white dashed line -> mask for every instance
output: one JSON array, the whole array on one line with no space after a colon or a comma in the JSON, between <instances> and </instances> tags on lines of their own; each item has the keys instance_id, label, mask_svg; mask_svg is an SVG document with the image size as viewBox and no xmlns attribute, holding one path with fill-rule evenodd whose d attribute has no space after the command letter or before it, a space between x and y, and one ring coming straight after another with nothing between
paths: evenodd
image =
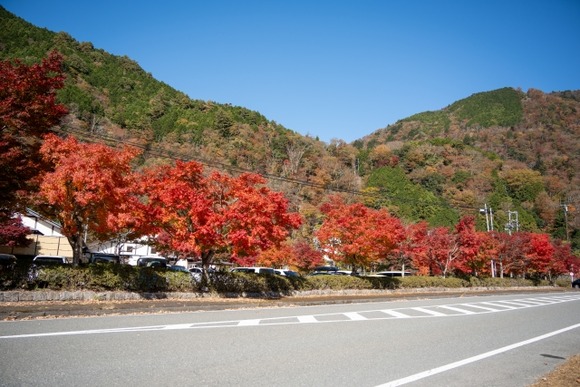
<instances>
[{"instance_id":1,"label":"white dashed line","mask_svg":"<svg viewBox=\"0 0 580 387\"><path fill-rule=\"evenodd\" d=\"M322 323L357 322L378 320L440 317L439 318L490 313L508 312L512 310L550 305L556 303L580 300L580 294L568 295L570 296L539 297L509 301L487 301L446 305L439 305L390 309L372 310L353 312L331 313L316 315L303 315L256 319L192 323L186 324L174 324L138 327L131 327L108 329L23 334L19 335L8 335L0 336L0 339L12 339L30 337L44 337L74 335L107 334L114 333L145 332L171 330L248 327L262 327L276 325L282 325Z\"/></svg>"}]
</instances>

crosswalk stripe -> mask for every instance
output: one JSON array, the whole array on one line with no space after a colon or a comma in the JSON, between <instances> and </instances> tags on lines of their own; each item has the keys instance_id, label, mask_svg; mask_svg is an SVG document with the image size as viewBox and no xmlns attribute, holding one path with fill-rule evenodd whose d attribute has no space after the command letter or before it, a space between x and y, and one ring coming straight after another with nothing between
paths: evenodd
<instances>
[{"instance_id":1,"label":"crosswalk stripe","mask_svg":"<svg viewBox=\"0 0 580 387\"><path fill-rule=\"evenodd\" d=\"M302 323L314 323L319 321L313 316L311 315L307 315L305 316L299 316L297 317L299 322Z\"/></svg>"},{"instance_id":2,"label":"crosswalk stripe","mask_svg":"<svg viewBox=\"0 0 580 387\"><path fill-rule=\"evenodd\" d=\"M411 309L427 314L434 316L447 316L446 314L435 311L429 309L418 307L413 307L415 308L411 308Z\"/></svg>"},{"instance_id":3,"label":"crosswalk stripe","mask_svg":"<svg viewBox=\"0 0 580 387\"><path fill-rule=\"evenodd\" d=\"M455 307L451 306L441 305L440 308L443 308L451 310L464 314L476 314L476 312L471 311Z\"/></svg>"},{"instance_id":4,"label":"crosswalk stripe","mask_svg":"<svg viewBox=\"0 0 580 387\"><path fill-rule=\"evenodd\" d=\"M259 325L261 320L259 319L253 319L249 320L243 320L239 321L238 326L254 326Z\"/></svg>"},{"instance_id":5,"label":"crosswalk stripe","mask_svg":"<svg viewBox=\"0 0 580 387\"><path fill-rule=\"evenodd\" d=\"M469 307L476 308L486 310L492 312L498 312L501 310L492 308L473 304L461 304Z\"/></svg>"},{"instance_id":6,"label":"crosswalk stripe","mask_svg":"<svg viewBox=\"0 0 580 387\"><path fill-rule=\"evenodd\" d=\"M482 302L482 304L494 306L509 309L518 309L517 307L509 305L506 305L499 302Z\"/></svg>"},{"instance_id":7,"label":"crosswalk stripe","mask_svg":"<svg viewBox=\"0 0 580 387\"><path fill-rule=\"evenodd\" d=\"M392 310L381 310L380 312L390 315L394 317L401 318L410 318L411 316Z\"/></svg>"},{"instance_id":8,"label":"crosswalk stripe","mask_svg":"<svg viewBox=\"0 0 580 387\"><path fill-rule=\"evenodd\" d=\"M358 313L354 312L350 312L348 313L344 313L345 316L354 321L360 321L367 320L367 318L363 316Z\"/></svg>"}]
</instances>

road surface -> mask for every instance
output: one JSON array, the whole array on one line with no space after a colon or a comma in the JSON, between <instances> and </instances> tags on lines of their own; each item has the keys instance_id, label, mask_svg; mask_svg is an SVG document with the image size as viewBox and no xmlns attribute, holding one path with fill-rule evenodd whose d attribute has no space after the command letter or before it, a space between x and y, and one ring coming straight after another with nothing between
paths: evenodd
<instances>
[{"instance_id":1,"label":"road surface","mask_svg":"<svg viewBox=\"0 0 580 387\"><path fill-rule=\"evenodd\" d=\"M445 298L422 300L251 309L155 315L121 316L0 322L0 384L4 386L30 385L43 386L129 386L191 385L202 386L447 386L527 386L572 355L580 353L580 293L526 294Z\"/></svg>"}]
</instances>

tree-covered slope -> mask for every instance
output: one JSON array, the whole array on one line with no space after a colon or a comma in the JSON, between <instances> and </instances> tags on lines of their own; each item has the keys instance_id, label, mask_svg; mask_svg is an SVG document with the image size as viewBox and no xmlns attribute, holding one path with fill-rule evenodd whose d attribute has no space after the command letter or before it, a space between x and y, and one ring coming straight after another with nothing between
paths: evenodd
<instances>
[{"instance_id":1,"label":"tree-covered slope","mask_svg":"<svg viewBox=\"0 0 580 387\"><path fill-rule=\"evenodd\" d=\"M496 226L503 231L511 212L517 211L521 227L528 230L548 232L563 239L570 239L580 246L578 203L580 195L580 104L577 90L547 94L532 88L525 93L510 87L487 92L478 93L453 103L442 110L419 113L377 131L353 143L359 150L362 168L372 178L377 168L387 165L403 168L410 180L436 193L462 214L477 214L478 207L488 204L496 211Z\"/></svg>"},{"instance_id":2,"label":"tree-covered slope","mask_svg":"<svg viewBox=\"0 0 580 387\"><path fill-rule=\"evenodd\" d=\"M183 93L154 78L131 59L125 56L115 56L95 47L89 42L79 42L65 32L56 33L33 25L0 7L0 60L17 59L27 64L38 62L51 51L56 50L63 55L65 70L67 77L65 87L58 92L59 100L68 106L70 113L63 125L64 130L82 137L104 137L137 145L146 150L142 159L144 163L164 162L164 158L195 159L217 168L233 168L252 171L283 178L273 182L276 188L284 190L298 203L304 198L319 200L323 190L286 183L288 179L304 180L316 186L350 190L359 188L353 169L354 157L348 154L341 158L331 154L345 145L344 143L332 144L330 154L327 145L313 138L300 135L265 117L260 113L242 107L191 98Z\"/></svg>"}]
</instances>

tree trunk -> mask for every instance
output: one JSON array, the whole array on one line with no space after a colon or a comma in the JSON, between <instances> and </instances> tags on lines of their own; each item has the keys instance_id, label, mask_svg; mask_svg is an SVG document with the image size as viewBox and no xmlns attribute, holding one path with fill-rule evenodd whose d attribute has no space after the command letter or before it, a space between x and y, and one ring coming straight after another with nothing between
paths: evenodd
<instances>
[{"instance_id":1,"label":"tree trunk","mask_svg":"<svg viewBox=\"0 0 580 387\"><path fill-rule=\"evenodd\" d=\"M209 266L211 263L214 255L214 251L213 250L210 250L202 252L201 256L202 264L202 283L205 287L209 283L209 279L208 270Z\"/></svg>"},{"instance_id":2,"label":"tree trunk","mask_svg":"<svg viewBox=\"0 0 580 387\"><path fill-rule=\"evenodd\" d=\"M82 234L77 234L67 238L72 248L73 252L73 263L72 261L73 266L78 266L81 261L81 258L83 254L83 238Z\"/></svg>"}]
</instances>

